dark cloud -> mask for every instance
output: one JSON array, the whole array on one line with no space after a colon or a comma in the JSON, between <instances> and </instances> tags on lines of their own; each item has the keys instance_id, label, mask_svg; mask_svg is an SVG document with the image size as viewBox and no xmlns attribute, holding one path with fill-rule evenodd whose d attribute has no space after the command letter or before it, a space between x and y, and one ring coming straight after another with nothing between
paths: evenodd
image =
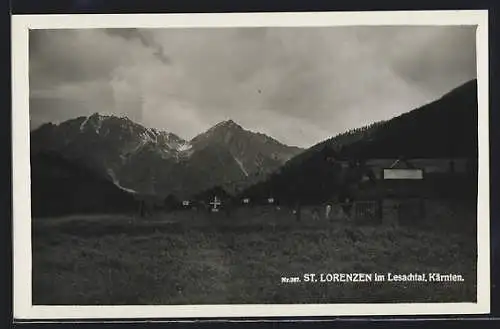
<instances>
[{"instance_id":1,"label":"dark cloud","mask_svg":"<svg viewBox=\"0 0 500 329\"><path fill-rule=\"evenodd\" d=\"M125 29L34 31L30 32L30 90L32 99L31 114L34 122L57 121L97 111L127 115L145 125L168 130L188 139L219 121L231 118L249 129L267 133L286 143L302 146L308 146L345 130L397 115L433 100L476 75L475 26L399 26L372 26L366 27L228 28L182 29ZM57 110L49 110L51 100Z\"/></svg>"},{"instance_id":2,"label":"dark cloud","mask_svg":"<svg viewBox=\"0 0 500 329\"><path fill-rule=\"evenodd\" d=\"M116 35L128 39L136 39L140 41L143 46L148 47L154 49L154 56L163 63L167 65L171 63L171 60L164 51L162 46L155 41L153 35L151 35L150 31L142 31L138 29L134 28L116 28L114 29L106 29L106 32L111 35Z\"/></svg>"},{"instance_id":3,"label":"dark cloud","mask_svg":"<svg viewBox=\"0 0 500 329\"><path fill-rule=\"evenodd\" d=\"M124 60L127 55L117 51L109 52L110 48L119 47L119 43L104 45L101 43L113 41L111 40L105 40L99 32L91 30L30 30L30 76L37 81L38 78L53 80L51 83L60 82L75 82L96 79L103 77L110 77L115 67L124 64ZM46 84L42 80L41 84Z\"/></svg>"},{"instance_id":4,"label":"dark cloud","mask_svg":"<svg viewBox=\"0 0 500 329\"><path fill-rule=\"evenodd\" d=\"M444 92L447 85L447 81L458 81L467 79L476 76L476 50L473 44L475 40L476 28L467 26L458 26L456 27L444 27L435 33L434 38L429 39L423 46L417 49L413 49L411 53L406 52L403 56L394 56L394 61L392 66L399 75L411 83L420 85L424 88ZM427 30L432 29L427 26Z\"/></svg>"}]
</instances>

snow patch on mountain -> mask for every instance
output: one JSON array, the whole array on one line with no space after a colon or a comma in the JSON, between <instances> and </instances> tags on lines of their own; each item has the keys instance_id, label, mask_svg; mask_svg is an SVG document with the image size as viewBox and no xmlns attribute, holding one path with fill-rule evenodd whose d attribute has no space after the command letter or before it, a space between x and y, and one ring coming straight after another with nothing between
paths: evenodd
<instances>
[{"instance_id":1,"label":"snow patch on mountain","mask_svg":"<svg viewBox=\"0 0 500 329\"><path fill-rule=\"evenodd\" d=\"M141 140L141 143L144 144L150 141L151 141L151 137L147 134L147 131L143 131L145 132L142 132L139 136Z\"/></svg>"},{"instance_id":2,"label":"snow patch on mountain","mask_svg":"<svg viewBox=\"0 0 500 329\"><path fill-rule=\"evenodd\" d=\"M90 118L90 115L88 118L87 116L80 126L80 131L83 131L86 125Z\"/></svg>"},{"instance_id":3,"label":"snow patch on mountain","mask_svg":"<svg viewBox=\"0 0 500 329\"><path fill-rule=\"evenodd\" d=\"M184 152L190 150L192 147L193 146L189 143L184 143L179 145L178 144L177 151L182 152Z\"/></svg>"},{"instance_id":4,"label":"snow patch on mountain","mask_svg":"<svg viewBox=\"0 0 500 329\"><path fill-rule=\"evenodd\" d=\"M116 186L120 189L126 192L133 194L137 194L138 192L132 189L128 188L126 188L122 186L118 183L114 183L115 187Z\"/></svg>"},{"instance_id":5,"label":"snow patch on mountain","mask_svg":"<svg viewBox=\"0 0 500 329\"><path fill-rule=\"evenodd\" d=\"M92 125L96 134L99 134L103 121L108 117L106 117L96 113L92 115L85 118L85 119L81 124L79 128L81 133L82 132L88 127Z\"/></svg>"},{"instance_id":6,"label":"snow patch on mountain","mask_svg":"<svg viewBox=\"0 0 500 329\"><path fill-rule=\"evenodd\" d=\"M239 166L242 171L245 175L246 176L247 176L248 178L249 174L243 165L243 163L237 158L233 156L234 159Z\"/></svg>"},{"instance_id":7,"label":"snow patch on mountain","mask_svg":"<svg viewBox=\"0 0 500 329\"><path fill-rule=\"evenodd\" d=\"M116 175L112 169L108 167L107 172L109 176L112 180L113 184L119 188L120 189L129 193L130 193L134 194L138 192L134 190L129 188L124 187L121 185L116 177Z\"/></svg>"}]
</instances>

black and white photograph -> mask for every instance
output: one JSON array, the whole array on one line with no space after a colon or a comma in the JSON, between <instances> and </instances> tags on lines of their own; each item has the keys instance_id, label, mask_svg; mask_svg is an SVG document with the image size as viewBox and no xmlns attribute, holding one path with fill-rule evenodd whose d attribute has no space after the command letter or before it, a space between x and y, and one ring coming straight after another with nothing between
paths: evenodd
<instances>
[{"instance_id":1,"label":"black and white photograph","mask_svg":"<svg viewBox=\"0 0 500 329\"><path fill-rule=\"evenodd\" d=\"M275 24L263 14L253 26L233 16L234 25L217 23L168 26L168 14L163 25L143 24L131 17L119 24L55 25L56 17L44 28L41 23L26 30L26 77L18 78L27 88L14 111L20 119L18 140L25 140L24 162L26 186L29 195L16 201L26 208L14 220L29 226L20 253L26 252L31 306L170 306L259 305L264 310L281 305L331 307L329 313L362 314L380 306L405 305L404 312L415 313L419 305L455 305L455 312L472 313L487 304L479 290L488 290L488 257L481 258L482 234L488 233L487 186L480 180L487 176L487 142L480 133L487 128L487 95L480 95L489 78L478 73L485 64L481 58L479 24L471 20L445 19L419 23L417 12L396 22L379 18L375 24L364 23L358 16L349 24L337 24L333 12L329 24L297 24L289 17L286 24Z\"/></svg>"}]
</instances>

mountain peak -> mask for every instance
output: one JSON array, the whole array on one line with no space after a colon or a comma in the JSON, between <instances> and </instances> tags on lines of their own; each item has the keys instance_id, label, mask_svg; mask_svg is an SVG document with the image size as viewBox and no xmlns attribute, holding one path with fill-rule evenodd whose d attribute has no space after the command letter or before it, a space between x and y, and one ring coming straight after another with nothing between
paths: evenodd
<instances>
[{"instance_id":1,"label":"mountain peak","mask_svg":"<svg viewBox=\"0 0 500 329\"><path fill-rule=\"evenodd\" d=\"M230 119L220 122L214 126L212 127L215 128L222 128L243 129L241 126L231 119Z\"/></svg>"},{"instance_id":2,"label":"mountain peak","mask_svg":"<svg viewBox=\"0 0 500 329\"><path fill-rule=\"evenodd\" d=\"M97 112L95 112L87 117L90 119L118 119L128 121L133 121L125 114L120 114L116 115L112 114L104 114Z\"/></svg>"},{"instance_id":3,"label":"mountain peak","mask_svg":"<svg viewBox=\"0 0 500 329\"><path fill-rule=\"evenodd\" d=\"M104 119L113 117L113 115L108 115L102 114L98 112L95 112L93 113L87 117L85 118L97 120L102 120Z\"/></svg>"},{"instance_id":4,"label":"mountain peak","mask_svg":"<svg viewBox=\"0 0 500 329\"><path fill-rule=\"evenodd\" d=\"M223 121L224 124L231 125L235 125L236 123L231 119L230 119Z\"/></svg>"}]
</instances>

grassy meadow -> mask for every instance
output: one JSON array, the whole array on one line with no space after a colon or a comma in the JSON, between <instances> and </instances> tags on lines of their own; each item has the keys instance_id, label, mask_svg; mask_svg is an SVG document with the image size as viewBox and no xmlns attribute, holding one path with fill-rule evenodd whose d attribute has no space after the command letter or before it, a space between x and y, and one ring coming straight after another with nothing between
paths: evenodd
<instances>
[{"instance_id":1,"label":"grassy meadow","mask_svg":"<svg viewBox=\"0 0 500 329\"><path fill-rule=\"evenodd\" d=\"M223 213L212 215L191 211L157 215L147 219L116 215L70 216L59 218L38 218L33 220L33 304L39 305L212 304L403 302L475 302L476 290L476 240L472 234L435 230L355 224L340 220L309 221L305 215L300 223L285 211L241 209L226 217ZM329 273L333 272L394 273L434 272L463 274L464 282L419 282L323 283L281 283L281 276L301 276L305 273Z\"/></svg>"}]
</instances>

